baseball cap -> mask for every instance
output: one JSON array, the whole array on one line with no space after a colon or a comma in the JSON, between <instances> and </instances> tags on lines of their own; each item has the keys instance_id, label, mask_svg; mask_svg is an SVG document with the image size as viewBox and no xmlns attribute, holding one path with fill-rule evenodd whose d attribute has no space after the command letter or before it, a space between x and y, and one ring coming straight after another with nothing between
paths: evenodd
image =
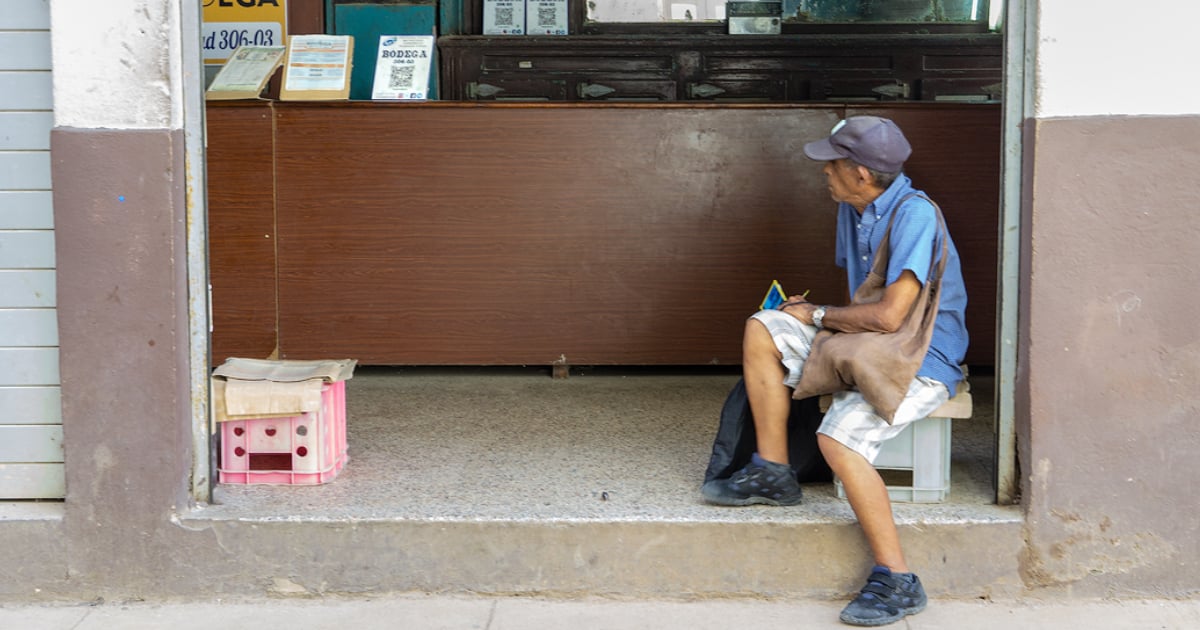
<instances>
[{"instance_id":1,"label":"baseball cap","mask_svg":"<svg viewBox=\"0 0 1200 630\"><path fill-rule=\"evenodd\" d=\"M825 161L847 158L871 169L885 173L896 173L901 171L905 161L911 154L911 146L897 125L889 119L866 115L850 117L839 122L833 129L828 138L808 143L804 146L804 154L812 160Z\"/></svg>"}]
</instances>

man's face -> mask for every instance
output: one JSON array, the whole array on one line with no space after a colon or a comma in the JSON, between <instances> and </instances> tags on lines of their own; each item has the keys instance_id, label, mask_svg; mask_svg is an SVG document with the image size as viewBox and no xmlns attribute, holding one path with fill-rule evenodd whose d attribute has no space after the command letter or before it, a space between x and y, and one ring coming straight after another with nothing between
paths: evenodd
<instances>
[{"instance_id":1,"label":"man's face","mask_svg":"<svg viewBox=\"0 0 1200 630\"><path fill-rule=\"evenodd\" d=\"M852 203L856 200L860 193L861 178L857 168L848 160L840 159L826 162L822 172L826 175L830 193L834 201Z\"/></svg>"}]
</instances>

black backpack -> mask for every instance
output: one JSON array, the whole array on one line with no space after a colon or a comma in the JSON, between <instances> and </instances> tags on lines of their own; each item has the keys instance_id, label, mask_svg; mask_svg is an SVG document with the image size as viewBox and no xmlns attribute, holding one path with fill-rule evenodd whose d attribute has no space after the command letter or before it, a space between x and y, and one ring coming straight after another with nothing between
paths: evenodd
<instances>
[{"instance_id":1,"label":"black backpack","mask_svg":"<svg viewBox=\"0 0 1200 630\"><path fill-rule=\"evenodd\" d=\"M756 433L745 388L744 380L739 379L728 396L722 409L718 428L704 482L729 477L748 463L756 449ZM799 482L832 482L832 472L818 449L816 431L824 416L820 410L817 397L792 401L788 424L789 460Z\"/></svg>"}]
</instances>

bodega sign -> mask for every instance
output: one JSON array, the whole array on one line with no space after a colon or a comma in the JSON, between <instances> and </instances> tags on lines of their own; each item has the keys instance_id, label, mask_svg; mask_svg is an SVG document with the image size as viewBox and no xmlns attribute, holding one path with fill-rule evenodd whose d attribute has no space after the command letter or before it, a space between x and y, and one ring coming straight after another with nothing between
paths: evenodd
<instances>
[{"instance_id":1,"label":"bodega sign","mask_svg":"<svg viewBox=\"0 0 1200 630\"><path fill-rule=\"evenodd\" d=\"M237 47L243 45L266 46L286 46L286 0L203 0L202 52L205 64L222 65Z\"/></svg>"}]
</instances>

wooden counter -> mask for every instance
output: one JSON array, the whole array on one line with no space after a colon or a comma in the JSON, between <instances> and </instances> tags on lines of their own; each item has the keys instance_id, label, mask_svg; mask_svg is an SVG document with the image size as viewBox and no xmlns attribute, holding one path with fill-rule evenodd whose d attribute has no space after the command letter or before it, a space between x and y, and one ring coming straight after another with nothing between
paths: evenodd
<instances>
[{"instance_id":1,"label":"wooden counter","mask_svg":"<svg viewBox=\"0 0 1200 630\"><path fill-rule=\"evenodd\" d=\"M211 103L208 109L208 166L214 362L232 356L298 358L355 358L364 364L425 365L600 365L739 364L742 325L775 277L792 293L810 289L813 301L842 303L845 294L843 275L833 264L834 208L818 164L803 158L802 144L823 136L846 113L873 113L895 118L915 146L907 173L942 205L962 258L969 291L970 364L993 363L1000 158L1000 106L989 104L806 105L610 104L511 105L434 102L421 104Z\"/></svg>"}]
</instances>

